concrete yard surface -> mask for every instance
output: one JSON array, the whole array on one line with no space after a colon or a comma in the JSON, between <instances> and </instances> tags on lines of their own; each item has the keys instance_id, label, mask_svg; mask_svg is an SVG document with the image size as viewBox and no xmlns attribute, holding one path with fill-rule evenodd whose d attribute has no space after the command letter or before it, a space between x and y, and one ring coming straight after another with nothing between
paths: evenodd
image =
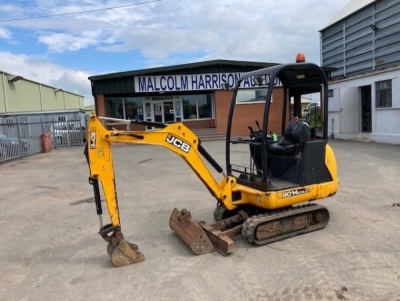
<instances>
[{"instance_id":1,"label":"concrete yard surface","mask_svg":"<svg viewBox=\"0 0 400 301\"><path fill-rule=\"evenodd\" d=\"M2 241L0 248L0 300L42 300L262 300L347 300L400 301L400 146L335 140L330 140L339 168L340 186L337 195L317 202L330 210L330 221L325 229L274 243L261 247L250 245L240 234L235 238L236 250L226 258L217 252L200 256L195 255L168 227L169 217L174 207L190 209L193 218L211 223L216 202L203 184L181 158L166 149L154 146L130 145L114 145L113 150L122 229L127 240L138 245L146 258L144 262L119 268L113 267L106 251L107 244L98 234L99 224L93 199L93 188L88 182L89 170L81 147L59 149L0 165L0 234ZM202 144L216 160L225 168L225 141L207 141ZM103 223L109 223L106 205L103 201ZM242 155L248 160L245 148ZM219 181L221 176L213 172Z\"/></svg>"}]
</instances>

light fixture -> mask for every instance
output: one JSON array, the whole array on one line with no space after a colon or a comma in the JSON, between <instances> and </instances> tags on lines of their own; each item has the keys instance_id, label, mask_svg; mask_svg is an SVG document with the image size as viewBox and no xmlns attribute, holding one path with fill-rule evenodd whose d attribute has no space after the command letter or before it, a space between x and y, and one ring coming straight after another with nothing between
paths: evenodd
<instances>
[{"instance_id":1,"label":"light fixture","mask_svg":"<svg viewBox=\"0 0 400 301\"><path fill-rule=\"evenodd\" d=\"M231 86L228 84L230 83L224 82L221 84L221 89L225 91L227 91L231 90Z\"/></svg>"},{"instance_id":2,"label":"light fixture","mask_svg":"<svg viewBox=\"0 0 400 301\"><path fill-rule=\"evenodd\" d=\"M375 24L371 24L370 26L373 31L376 31L380 29L375 25Z\"/></svg>"},{"instance_id":3,"label":"light fixture","mask_svg":"<svg viewBox=\"0 0 400 301\"><path fill-rule=\"evenodd\" d=\"M263 78L259 75L255 76L253 78L253 83L259 86L261 86L263 83Z\"/></svg>"},{"instance_id":4,"label":"light fixture","mask_svg":"<svg viewBox=\"0 0 400 301\"><path fill-rule=\"evenodd\" d=\"M55 89L54 92L55 93L62 91L64 90L60 89Z\"/></svg>"},{"instance_id":5,"label":"light fixture","mask_svg":"<svg viewBox=\"0 0 400 301\"><path fill-rule=\"evenodd\" d=\"M23 79L23 77L21 76L15 76L15 77L7 81L13 83L21 79Z\"/></svg>"}]
</instances>

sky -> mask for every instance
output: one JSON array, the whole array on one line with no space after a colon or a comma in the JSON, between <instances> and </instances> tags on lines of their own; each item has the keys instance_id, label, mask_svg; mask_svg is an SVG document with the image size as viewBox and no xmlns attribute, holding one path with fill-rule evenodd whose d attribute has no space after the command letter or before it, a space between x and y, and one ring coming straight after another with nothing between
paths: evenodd
<instances>
[{"instance_id":1,"label":"sky","mask_svg":"<svg viewBox=\"0 0 400 301\"><path fill-rule=\"evenodd\" d=\"M294 62L297 52L305 53L307 61L320 64L320 44L319 31L348 4L351 0L282 0L278 1L266 0L64 0L15 0L11 1L0 0L0 71L22 76L28 79L82 95L86 105L93 104L89 76L182 64L218 59L278 63Z\"/></svg>"}]
</instances>

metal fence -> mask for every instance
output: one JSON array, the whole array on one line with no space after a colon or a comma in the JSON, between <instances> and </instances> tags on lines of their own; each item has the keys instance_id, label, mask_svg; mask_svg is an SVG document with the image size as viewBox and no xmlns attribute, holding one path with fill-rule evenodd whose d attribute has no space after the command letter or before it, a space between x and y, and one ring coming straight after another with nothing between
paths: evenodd
<instances>
[{"instance_id":1,"label":"metal fence","mask_svg":"<svg viewBox=\"0 0 400 301\"><path fill-rule=\"evenodd\" d=\"M2 117L0 120L0 164L23 157L39 153L44 151L43 144L43 139L50 136L51 148L78 146L83 146L86 142L86 131L84 122L80 119L76 118L58 117L22 116L16 117Z\"/></svg>"}]
</instances>

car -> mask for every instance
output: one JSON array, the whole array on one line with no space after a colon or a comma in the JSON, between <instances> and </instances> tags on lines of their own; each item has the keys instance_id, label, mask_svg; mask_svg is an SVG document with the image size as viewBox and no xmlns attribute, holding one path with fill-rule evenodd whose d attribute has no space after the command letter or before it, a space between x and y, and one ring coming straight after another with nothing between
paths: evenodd
<instances>
[{"instance_id":1,"label":"car","mask_svg":"<svg viewBox=\"0 0 400 301\"><path fill-rule=\"evenodd\" d=\"M27 154L29 149L29 144L27 140L25 139L21 139L17 137L9 137L5 135L0 133L0 157L3 158L9 158L16 157Z\"/></svg>"}]
</instances>

